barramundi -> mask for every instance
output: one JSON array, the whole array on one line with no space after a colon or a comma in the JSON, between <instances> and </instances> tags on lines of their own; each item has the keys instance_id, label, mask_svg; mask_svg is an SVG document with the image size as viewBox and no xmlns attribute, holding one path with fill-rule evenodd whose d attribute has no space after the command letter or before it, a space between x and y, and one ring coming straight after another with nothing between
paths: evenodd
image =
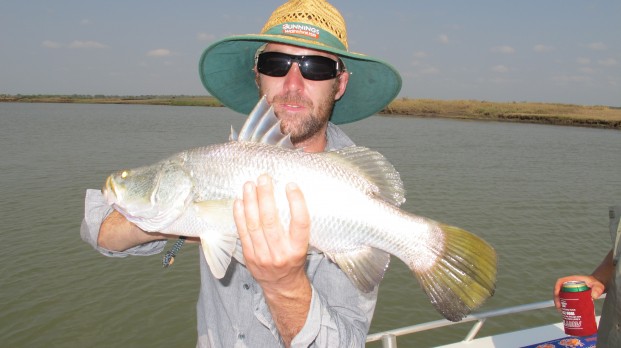
<instances>
[{"instance_id":1,"label":"barramundi","mask_svg":"<svg viewBox=\"0 0 621 348\"><path fill-rule=\"evenodd\" d=\"M308 153L293 146L288 135L282 134L279 121L264 96L251 113L239 133L232 131L228 142L183 151L152 165L115 172L107 178L103 191L108 203L144 231L200 238L202 251L215 278L223 278L233 256L243 263L232 211L234 201L242 197L243 184L265 174L272 176L279 216L283 226L289 226L290 216L284 187L291 182L296 183L304 194L311 220L310 246L323 253L340 268L361 291L369 292L379 285L388 267L391 254L403 261L411 270L436 309L449 320L458 321L483 303L495 290L497 258L493 247L479 237L462 229L407 212L398 207L405 201L405 192L399 173L380 153L358 145L320 153Z\"/></svg>"}]
</instances>

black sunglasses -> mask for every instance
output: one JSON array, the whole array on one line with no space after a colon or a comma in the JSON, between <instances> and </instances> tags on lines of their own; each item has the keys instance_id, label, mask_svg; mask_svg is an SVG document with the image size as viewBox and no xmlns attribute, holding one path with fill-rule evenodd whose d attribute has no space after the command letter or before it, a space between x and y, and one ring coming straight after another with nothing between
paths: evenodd
<instances>
[{"instance_id":1,"label":"black sunglasses","mask_svg":"<svg viewBox=\"0 0 621 348\"><path fill-rule=\"evenodd\" d=\"M263 52L258 55L256 64L258 72L265 75L273 77L282 77L286 75L294 62L298 64L302 76L307 80L320 81L332 79L338 76L338 74L344 70L341 60L336 61L328 57L316 55L291 55L279 52Z\"/></svg>"}]
</instances>

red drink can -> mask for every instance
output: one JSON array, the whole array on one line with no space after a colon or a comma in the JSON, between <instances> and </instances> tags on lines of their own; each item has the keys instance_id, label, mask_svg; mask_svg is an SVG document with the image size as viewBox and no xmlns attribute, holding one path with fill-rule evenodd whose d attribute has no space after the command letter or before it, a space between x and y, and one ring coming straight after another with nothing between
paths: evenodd
<instances>
[{"instance_id":1,"label":"red drink can","mask_svg":"<svg viewBox=\"0 0 621 348\"><path fill-rule=\"evenodd\" d=\"M566 334L574 336L589 336L597 333L597 326L595 318L594 302L591 296L591 290L584 281L568 281L563 284L559 295L564 326L564 330Z\"/></svg>"}]
</instances>

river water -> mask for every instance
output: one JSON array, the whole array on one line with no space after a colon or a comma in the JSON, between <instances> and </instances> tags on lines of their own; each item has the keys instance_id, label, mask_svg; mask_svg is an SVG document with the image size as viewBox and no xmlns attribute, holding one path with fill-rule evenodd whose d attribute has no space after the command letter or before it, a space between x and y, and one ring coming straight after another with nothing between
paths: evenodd
<instances>
[{"instance_id":1,"label":"river water","mask_svg":"<svg viewBox=\"0 0 621 348\"><path fill-rule=\"evenodd\" d=\"M101 187L106 176L114 170L148 164L186 148L227 141L231 124L239 129L244 117L224 108L146 106L137 105L19 104L0 103L0 236L2 273L0 283L0 346L13 347L194 347L196 336L195 304L199 285L197 246L185 246L172 268L162 269L160 256L112 259L101 256L79 238L85 189ZM499 253L497 292L479 311L549 300L553 283L558 276L590 272L610 249L607 206L621 202L621 132L615 130L456 120L375 116L343 127L355 142L380 151L399 169L408 192L403 209L464 228L484 237ZM381 288L371 333L440 319L403 263L395 258ZM480 336L561 320L553 309L505 318L489 319ZM399 346L430 347L464 338L471 325L460 325L435 332L398 338Z\"/></svg>"}]
</instances>

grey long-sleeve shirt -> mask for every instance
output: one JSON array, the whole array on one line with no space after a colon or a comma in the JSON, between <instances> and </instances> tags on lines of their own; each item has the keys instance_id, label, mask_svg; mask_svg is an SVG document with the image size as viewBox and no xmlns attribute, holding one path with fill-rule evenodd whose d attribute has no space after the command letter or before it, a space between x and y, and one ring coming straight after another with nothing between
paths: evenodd
<instances>
[{"instance_id":1,"label":"grey long-sleeve shirt","mask_svg":"<svg viewBox=\"0 0 621 348\"><path fill-rule=\"evenodd\" d=\"M197 307L197 326L198 336L197 347L277 347L283 344L264 298L262 290L245 267L233 259L223 279L214 278L201 252L200 260L201 286ZM363 347L373 314L377 298L377 288L369 293L363 293L356 288L341 270L322 253L310 251L307 256L306 271L312 287L312 295L310 309L304 326L292 342L292 347ZM112 257L125 257L129 255L150 255L161 253L167 241L157 241L137 246L121 252L107 250L96 245L101 223L111 211L99 190L87 190L85 202L85 216L81 228L81 238L104 255ZM327 133L327 149L331 150L353 145L352 141L337 127L330 122Z\"/></svg>"}]
</instances>

